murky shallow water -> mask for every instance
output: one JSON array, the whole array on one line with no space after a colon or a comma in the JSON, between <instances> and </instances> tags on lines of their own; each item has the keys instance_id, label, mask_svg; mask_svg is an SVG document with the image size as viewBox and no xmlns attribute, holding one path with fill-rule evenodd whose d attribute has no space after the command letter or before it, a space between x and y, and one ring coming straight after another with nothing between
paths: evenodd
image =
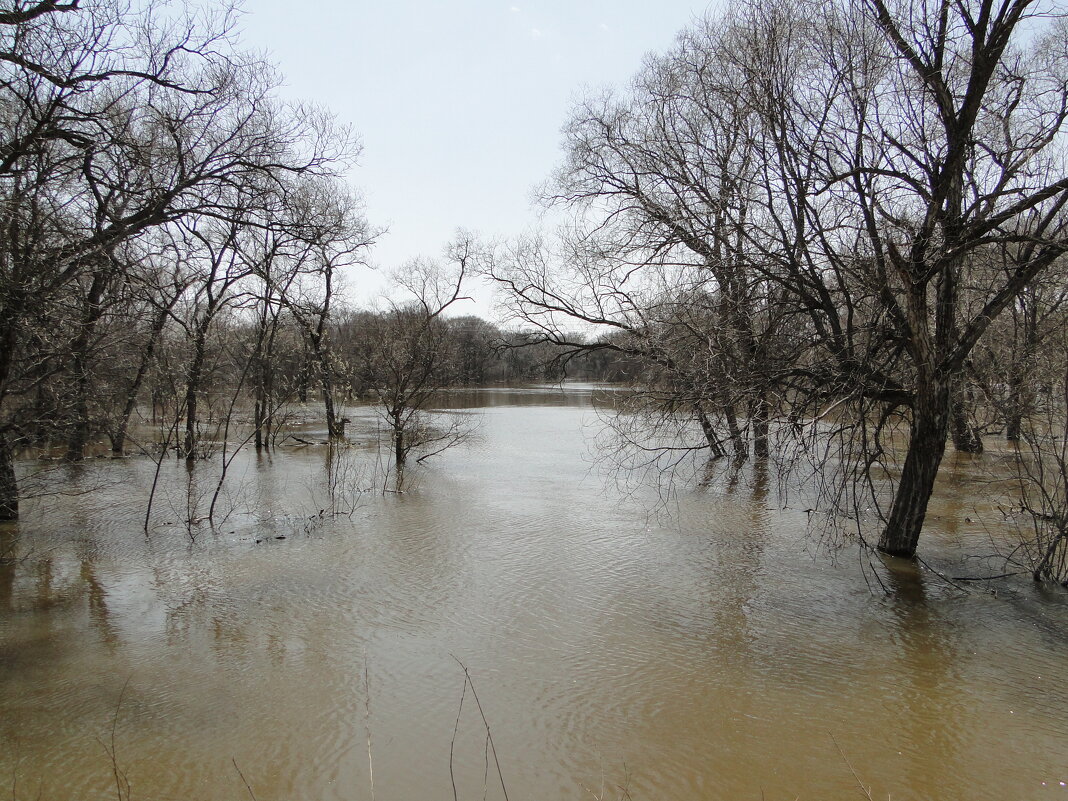
<instances>
[{"instance_id":1,"label":"murky shallow water","mask_svg":"<svg viewBox=\"0 0 1068 801\"><path fill-rule=\"evenodd\" d=\"M652 490L637 490L624 500L589 463L589 440L599 426L588 389L493 391L457 399L456 406L478 406L483 419L477 439L414 471L407 494L361 494L352 515L324 516L326 448L284 448L270 458L243 451L233 463L226 507L239 510L216 528L157 525L146 538L140 524L153 465L145 460L103 461L57 471L51 486L94 492L26 501L22 522L3 530L0 548L23 558L0 568L0 777L15 798L100 799L116 797L110 749L136 800L249 798L237 766L258 799L371 799L385 799L451 799L450 749L459 798L502 798L478 709L465 685L459 659L470 669L511 799L617 798L622 784L634 799L820 799L861 797L850 764L876 799L1068 799L1068 604L1019 580L963 595L928 574L897 578L894 594L873 593L852 549L830 559L805 533L805 512L784 506L773 489L753 477L680 490L657 515ZM961 467L922 547L929 561L961 574L963 555L987 552L986 531L963 520L984 495ZM184 470L167 468L159 520L184 518L188 500ZM374 450L352 449L336 475L351 487L373 479Z\"/></svg>"}]
</instances>

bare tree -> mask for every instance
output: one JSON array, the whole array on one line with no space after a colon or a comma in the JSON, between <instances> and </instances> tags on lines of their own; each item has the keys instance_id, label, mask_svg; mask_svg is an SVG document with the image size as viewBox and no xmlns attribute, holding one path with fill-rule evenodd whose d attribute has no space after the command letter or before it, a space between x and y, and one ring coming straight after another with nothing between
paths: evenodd
<instances>
[{"instance_id":1,"label":"bare tree","mask_svg":"<svg viewBox=\"0 0 1068 801\"><path fill-rule=\"evenodd\" d=\"M1017 525L1018 543L1006 556L1007 561L1028 571L1035 581L1054 581L1068 586L1068 357L1068 321L1062 312L1045 338L1050 346L1042 373L1041 386L1028 412L1020 418L1018 447L1014 450L1015 487L1017 499L1006 510Z\"/></svg>"},{"instance_id":2,"label":"bare tree","mask_svg":"<svg viewBox=\"0 0 1068 801\"><path fill-rule=\"evenodd\" d=\"M161 344L175 308L190 286L193 276L182 268L186 260L171 249L174 243L170 237L160 237L154 248L140 249L137 253L142 265L135 287L135 302L141 310L140 315L127 313L124 320L126 330L133 321L138 329L131 333L134 352L127 361L117 357L116 362L136 364L131 373L128 369L120 386L121 395L117 400L107 427L113 454L122 454L127 440L130 422L136 410L142 389L155 363L157 350Z\"/></svg>"},{"instance_id":3,"label":"bare tree","mask_svg":"<svg viewBox=\"0 0 1068 801\"><path fill-rule=\"evenodd\" d=\"M338 415L336 391L337 376L341 369L331 340L331 328L334 321L334 304L342 269L365 262L365 255L381 231L370 226L362 214L362 205L357 197L328 182L305 182L302 193L293 198L292 214L299 223L294 228L300 259L311 280L301 283L297 291L286 294L287 307L303 331L309 346L324 405L329 440L340 439L344 433L344 420Z\"/></svg>"},{"instance_id":4,"label":"bare tree","mask_svg":"<svg viewBox=\"0 0 1068 801\"><path fill-rule=\"evenodd\" d=\"M522 317L557 340L570 319L642 333L664 296L663 285L699 289L722 303L714 318L717 357L736 370L726 383L751 401L743 408L760 443L770 413L784 414L786 422L817 421L823 442L801 441L826 454L828 410L834 409L843 467L836 472L843 485L824 496L833 503L865 495L884 522L878 548L893 555L913 556L950 429L954 394L976 344L996 318L1068 248L1063 128L1068 108L1068 67L1063 20L1043 22L1031 0L979 0L967 3L855 0L826 4L781 0L737 4L720 20L709 20L684 33L672 53L650 61L627 95L584 102L568 129L568 157L556 195L575 212L570 248L557 265L519 257L494 272ZM897 481L885 484L894 453L891 434L904 426L908 442Z\"/></svg>"},{"instance_id":5,"label":"bare tree","mask_svg":"<svg viewBox=\"0 0 1068 801\"><path fill-rule=\"evenodd\" d=\"M448 371L451 366L450 340L445 312L463 298L461 294L471 252L470 242L462 241L449 247L446 264L420 258L408 263L394 274L394 281L413 299L393 302L381 313L364 315L360 328L360 343L352 359L357 378L370 390L388 427L395 466L400 474L413 450L422 450L420 461L458 442L469 433L469 427L455 416L445 420L439 415L432 419L428 414L435 395L450 382Z\"/></svg>"},{"instance_id":6,"label":"bare tree","mask_svg":"<svg viewBox=\"0 0 1068 801\"><path fill-rule=\"evenodd\" d=\"M55 368L39 346L48 344L57 301L85 293L78 314L81 335L88 344L109 290L126 284L109 280L116 246L193 213L227 220L247 206L240 193L276 191L283 175L330 173L347 156L348 136L317 111L280 105L271 95L275 79L270 69L233 49L233 11L224 7L217 13L159 11L150 5L133 13L111 3L82 8L75 3L16 5L0 28L0 115L6 123L0 147L0 352L0 474L11 475L12 442L24 429L22 399L31 396ZM7 517L17 515L17 496L5 481L0 506Z\"/></svg>"},{"instance_id":7,"label":"bare tree","mask_svg":"<svg viewBox=\"0 0 1068 801\"><path fill-rule=\"evenodd\" d=\"M878 548L901 557L914 555L947 438L954 380L989 323L1068 247L1062 209L1068 198L1068 181L1062 167L1062 130L1068 106L1063 29L1059 23L1033 41L1027 53L1016 47L1035 11L1029 1L951 5L871 2L813 11L815 37L784 19L796 7L752 11L744 56L763 107L770 198L761 235L767 236L772 277L808 312L826 358L839 381L849 381L854 395L883 405L882 414L902 408L908 421L908 445ZM975 269L993 247L1012 242L1015 260L1002 272Z\"/></svg>"}]
</instances>

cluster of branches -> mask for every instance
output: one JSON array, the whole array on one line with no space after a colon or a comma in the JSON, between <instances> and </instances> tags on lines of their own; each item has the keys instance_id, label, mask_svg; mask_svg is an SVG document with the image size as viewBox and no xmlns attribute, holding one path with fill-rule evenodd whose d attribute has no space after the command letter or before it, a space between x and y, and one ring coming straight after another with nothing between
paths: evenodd
<instances>
[{"instance_id":1,"label":"cluster of branches","mask_svg":"<svg viewBox=\"0 0 1068 801\"><path fill-rule=\"evenodd\" d=\"M1046 331L1063 325L1064 254L1068 247L1068 187L1064 125L1068 112L1068 29L1062 16L1032 0L737 0L726 12L683 31L670 53L650 58L627 91L606 93L579 104L565 130L567 159L545 195L566 217L556 234L502 244L487 260L486 272L505 290L513 313L544 340L577 352L595 347L625 354L646 364L646 413L686 418L700 445L715 454L768 455L774 432L796 432L810 452L822 455L823 500L837 508L872 509L883 523L878 549L901 557L915 554L932 489L951 433L960 448L976 450L992 427L1018 438L1043 392L1032 376L1049 357L1063 362L1064 354L1043 344ZM568 336L579 323L610 332L591 345Z\"/></svg>"},{"instance_id":2,"label":"cluster of branches","mask_svg":"<svg viewBox=\"0 0 1068 801\"><path fill-rule=\"evenodd\" d=\"M298 325L319 369L325 372L329 357L325 336L336 269L358 259L373 236L339 178L357 152L352 136L317 109L284 104L274 96L274 70L235 47L233 8L146 3L133 7L113 2L17 2L0 11L0 402L0 518L17 517L18 497L12 463L13 448L63 431L69 459L81 459L93 429L105 428L120 452L141 386L166 364L168 379L183 388L173 430L182 455L191 459L197 448L198 403L208 366L206 344L213 327L226 317L254 320L241 373L255 389L258 405L266 404L271 376L258 356L270 349L284 317ZM184 337L181 353L163 334L178 329ZM178 417L185 420L184 436L178 436Z\"/></svg>"},{"instance_id":3,"label":"cluster of branches","mask_svg":"<svg viewBox=\"0 0 1068 801\"><path fill-rule=\"evenodd\" d=\"M616 360L585 356L579 365L560 364L565 351L526 332L506 329L477 316L468 315L436 318L429 331L423 332L427 345L396 346L418 332L425 322L418 304L402 302L383 310L352 310L338 312L333 342L339 378L344 383L346 396L350 398L367 398L401 377L404 372L389 364L388 343L394 343L394 358L404 349L422 353L433 363L428 382L438 388L481 386L491 384L513 385L534 382L557 382L565 378L604 381L626 380L627 375ZM413 360L411 370L420 366Z\"/></svg>"},{"instance_id":4,"label":"cluster of branches","mask_svg":"<svg viewBox=\"0 0 1068 801\"><path fill-rule=\"evenodd\" d=\"M383 310L354 312L341 321L335 338L340 370L351 393L371 400L377 407L390 435L392 460L400 476L410 452L419 450L419 462L461 441L474 431L475 421L466 415L435 412L443 389L454 386L499 382L508 383L563 379L567 350L518 331L506 331L476 316L447 317L456 302L468 299L461 294L472 263L473 243L466 236L449 246L446 261L414 260L392 275L401 295Z\"/></svg>"}]
</instances>

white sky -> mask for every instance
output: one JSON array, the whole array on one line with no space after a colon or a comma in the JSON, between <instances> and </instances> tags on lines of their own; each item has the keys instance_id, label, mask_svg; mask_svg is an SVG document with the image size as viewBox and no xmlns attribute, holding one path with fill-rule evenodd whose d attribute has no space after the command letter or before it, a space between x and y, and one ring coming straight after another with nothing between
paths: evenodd
<instances>
[{"instance_id":1,"label":"white sky","mask_svg":"<svg viewBox=\"0 0 1068 801\"><path fill-rule=\"evenodd\" d=\"M247 0L242 26L244 47L265 52L285 76L283 95L324 105L358 133L364 149L351 179L365 198L367 216L373 224L389 226L371 257L383 273L416 256L438 256L458 227L491 236L518 234L535 220L531 191L561 162L560 130L574 101L590 89L625 84L640 67L644 54L670 48L676 33L709 7L703 0L543 0L515 3L484 0L348 2L344 0ZM365 301L382 292L382 277L362 272L348 279L357 298ZM488 292L476 290L478 300L460 311L492 317Z\"/></svg>"}]
</instances>

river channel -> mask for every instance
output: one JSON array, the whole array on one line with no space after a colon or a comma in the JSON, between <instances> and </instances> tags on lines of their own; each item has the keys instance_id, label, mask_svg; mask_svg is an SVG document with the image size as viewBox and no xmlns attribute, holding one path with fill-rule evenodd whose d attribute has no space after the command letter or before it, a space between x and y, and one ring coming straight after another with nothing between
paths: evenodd
<instances>
[{"instance_id":1,"label":"river channel","mask_svg":"<svg viewBox=\"0 0 1068 801\"><path fill-rule=\"evenodd\" d=\"M591 386L495 389L455 395L452 406L481 419L474 438L409 471L404 492L328 492L327 447L289 443L268 455L242 449L232 463L218 522L183 525L184 511L203 504L207 484L190 489L185 467L164 463L149 533L141 521L155 465L148 458L96 459L77 467L25 460L18 470L52 493L24 500L22 520L0 531L0 797L52 801L128 798L141 801L351 799L493 799L527 799L862 799L861 784L877 799L1068 799L1068 606L1063 593L1034 587L1024 577L957 589L926 570L880 573L886 593L853 547L823 548L809 533L803 500L779 493L778 482L749 471L665 488L614 479L595 458L601 419ZM995 537L976 463L950 463L920 549L928 564L950 574L981 573ZM368 488L381 455L365 443L332 464L334 486ZM356 410L351 438L370 442L374 424L369 410Z\"/></svg>"}]
</instances>

